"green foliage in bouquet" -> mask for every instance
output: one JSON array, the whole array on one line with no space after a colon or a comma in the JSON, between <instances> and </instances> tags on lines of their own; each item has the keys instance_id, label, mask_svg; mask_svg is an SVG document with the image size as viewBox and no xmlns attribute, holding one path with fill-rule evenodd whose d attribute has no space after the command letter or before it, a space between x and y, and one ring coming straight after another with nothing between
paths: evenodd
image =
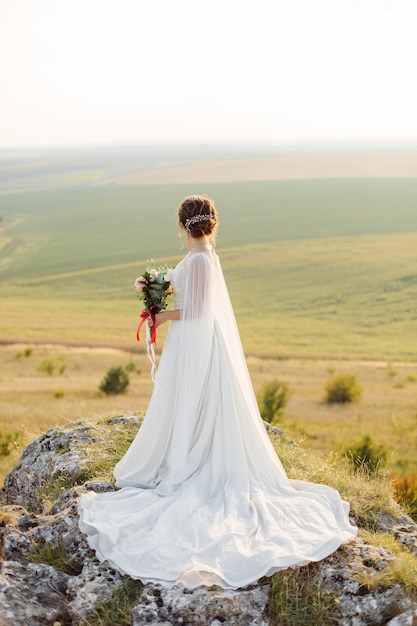
<instances>
[{"instance_id":1,"label":"green foliage in bouquet","mask_svg":"<svg viewBox=\"0 0 417 626\"><path fill-rule=\"evenodd\" d=\"M172 292L171 283L172 269L166 265L162 267L155 268L153 260L151 258L145 271L135 282L135 287L138 293L139 298L144 302L144 311L148 313L154 313L158 310L162 310L166 309L169 296Z\"/></svg>"}]
</instances>

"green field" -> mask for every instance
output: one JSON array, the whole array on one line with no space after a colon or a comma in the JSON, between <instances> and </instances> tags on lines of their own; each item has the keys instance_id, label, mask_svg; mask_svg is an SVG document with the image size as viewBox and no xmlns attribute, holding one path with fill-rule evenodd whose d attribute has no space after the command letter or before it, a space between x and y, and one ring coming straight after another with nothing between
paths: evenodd
<instances>
[{"instance_id":1,"label":"green field","mask_svg":"<svg viewBox=\"0 0 417 626\"><path fill-rule=\"evenodd\" d=\"M78 342L132 346L139 307L132 285L148 258L176 263L184 253L177 235L176 208L186 193L208 193L219 208L221 223L218 247L242 335L245 350L248 354L280 358L293 356L367 358L415 360L417 352L417 179L333 179L234 183L206 183L198 185L175 185L99 186L83 185L61 188L7 191L0 194L0 284L1 310L0 339Z\"/></svg>"}]
</instances>

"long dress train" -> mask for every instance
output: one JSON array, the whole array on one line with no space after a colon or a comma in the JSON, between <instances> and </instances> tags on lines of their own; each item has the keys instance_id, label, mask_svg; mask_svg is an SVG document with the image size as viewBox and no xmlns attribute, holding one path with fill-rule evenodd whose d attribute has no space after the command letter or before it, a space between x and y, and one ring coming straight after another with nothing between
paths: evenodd
<instances>
[{"instance_id":1,"label":"long dress train","mask_svg":"<svg viewBox=\"0 0 417 626\"><path fill-rule=\"evenodd\" d=\"M129 449L113 471L119 491L100 494L88 492L79 501L80 527L100 560L107 560L118 570L144 582L153 581L168 587L180 582L189 587L217 584L225 588L239 588L281 569L323 559L357 534L348 517L349 506L333 488L323 485L288 479L265 430L254 395L230 301L217 255L209 245L192 250L174 270L172 280L175 296L175 308L181 309L181 320L171 323L161 358L154 391L143 424Z\"/></svg>"}]
</instances>

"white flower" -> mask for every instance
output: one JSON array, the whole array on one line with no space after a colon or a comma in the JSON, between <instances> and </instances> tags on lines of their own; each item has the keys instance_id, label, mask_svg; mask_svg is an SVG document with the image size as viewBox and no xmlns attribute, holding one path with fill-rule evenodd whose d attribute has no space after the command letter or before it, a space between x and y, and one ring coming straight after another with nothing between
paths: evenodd
<instances>
[{"instance_id":1,"label":"white flower","mask_svg":"<svg viewBox=\"0 0 417 626\"><path fill-rule=\"evenodd\" d=\"M164 277L165 282L171 282L172 278L173 269L168 269L165 274Z\"/></svg>"}]
</instances>

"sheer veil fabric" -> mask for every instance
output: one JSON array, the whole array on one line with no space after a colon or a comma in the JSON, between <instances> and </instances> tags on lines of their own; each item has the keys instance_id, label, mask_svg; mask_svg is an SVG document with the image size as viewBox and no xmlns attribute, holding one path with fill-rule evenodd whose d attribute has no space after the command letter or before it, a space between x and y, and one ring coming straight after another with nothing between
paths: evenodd
<instances>
[{"instance_id":1,"label":"sheer veil fabric","mask_svg":"<svg viewBox=\"0 0 417 626\"><path fill-rule=\"evenodd\" d=\"M113 471L119 491L99 494L88 492L79 501L80 527L100 560L106 560L119 571L146 582L154 581L168 587L181 582L188 588L216 584L226 588L241 588L278 570L323 559L358 534L348 517L349 505L329 486L288 479L268 437L258 410L227 289L218 256L208 243L194 247L175 269L172 278L176 308L181 310L181 320L171 323L161 358L155 388L143 423L133 443Z\"/></svg>"}]
</instances>

